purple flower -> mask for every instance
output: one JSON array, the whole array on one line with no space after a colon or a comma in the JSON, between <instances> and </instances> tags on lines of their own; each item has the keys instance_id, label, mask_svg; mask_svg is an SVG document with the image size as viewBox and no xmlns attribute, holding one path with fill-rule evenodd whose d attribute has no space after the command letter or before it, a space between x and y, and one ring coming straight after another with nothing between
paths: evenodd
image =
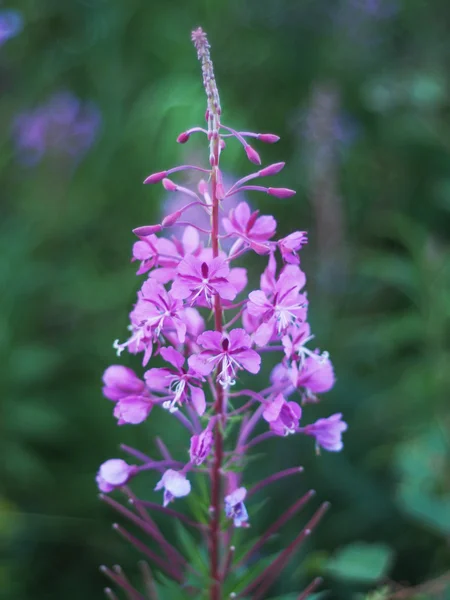
<instances>
[{"instance_id":1,"label":"purple flower","mask_svg":"<svg viewBox=\"0 0 450 600\"><path fill-rule=\"evenodd\" d=\"M61 92L51 97L48 102L30 111L24 112L18 115L13 125L13 132L17 149L23 162L30 165L38 163L47 153L51 152L58 157L79 157L87 151L94 141L99 128L101 119L99 110L93 103L82 103L70 92Z\"/></svg>"},{"instance_id":2,"label":"purple flower","mask_svg":"<svg viewBox=\"0 0 450 600\"><path fill-rule=\"evenodd\" d=\"M171 292L174 298L181 299L189 298L192 303L199 299L205 299L208 305L212 304L213 296L218 295L222 298L228 300L232 300L236 297L237 293L236 289L228 279L230 272L228 264L224 258L220 257L213 258L210 260L203 260L193 255L187 255L180 263L177 270L177 276L174 281Z\"/></svg>"},{"instance_id":3,"label":"purple flower","mask_svg":"<svg viewBox=\"0 0 450 600\"><path fill-rule=\"evenodd\" d=\"M219 372L216 380L225 388L235 384L237 370L245 369L254 375L260 371L261 358L257 352L251 349L251 340L248 334L242 329L234 329L227 333L221 333L217 331L207 331L200 335L196 342L204 349L199 354L193 355L188 360L189 366L202 375L209 375L217 365Z\"/></svg>"},{"instance_id":4,"label":"purple flower","mask_svg":"<svg viewBox=\"0 0 450 600\"><path fill-rule=\"evenodd\" d=\"M307 236L306 232L295 232L283 238L278 241L278 247L281 253L283 260L287 263L297 265L301 262L297 254L297 253L307 242Z\"/></svg>"},{"instance_id":5,"label":"purple flower","mask_svg":"<svg viewBox=\"0 0 450 600\"><path fill-rule=\"evenodd\" d=\"M160 335L175 331L179 343L184 343L187 329L186 323L182 319L182 312L183 304L180 300L176 299L158 282L148 279L143 285L138 295L138 300L133 310L130 314L132 335L124 344L116 340L113 345L117 350L118 356L127 347L130 353L144 352L143 365L147 364L152 354L153 343Z\"/></svg>"},{"instance_id":6,"label":"purple flower","mask_svg":"<svg viewBox=\"0 0 450 600\"><path fill-rule=\"evenodd\" d=\"M191 401L198 415L204 415L206 405L204 392L199 385L203 378L198 372L191 368L187 371L183 367L185 360L182 354L170 347L162 347L160 352L164 359L174 367L173 369L165 368L153 368L147 371L144 375L148 388L154 391L168 393L172 398L164 402L163 407L173 412L177 410L178 406L189 400Z\"/></svg>"},{"instance_id":7,"label":"purple flower","mask_svg":"<svg viewBox=\"0 0 450 600\"><path fill-rule=\"evenodd\" d=\"M124 486L135 473L136 473L137 467L132 465L128 465L123 459L109 459L101 465L96 477L96 481L99 489L104 493L108 493L119 487Z\"/></svg>"},{"instance_id":8,"label":"purple flower","mask_svg":"<svg viewBox=\"0 0 450 600\"><path fill-rule=\"evenodd\" d=\"M163 506L165 507L175 498L183 497L189 494L191 490L191 485L183 473L170 469L163 474L161 479L154 488L156 492L164 488Z\"/></svg>"},{"instance_id":9,"label":"purple flower","mask_svg":"<svg viewBox=\"0 0 450 600\"><path fill-rule=\"evenodd\" d=\"M0 46L4 44L8 40L16 36L22 31L23 27L23 20L21 15L19 12L12 10L5 10L0 12Z\"/></svg>"},{"instance_id":10,"label":"purple flower","mask_svg":"<svg viewBox=\"0 0 450 600\"><path fill-rule=\"evenodd\" d=\"M248 244L257 254L267 254L270 250L270 245L266 243L275 234L276 228L276 222L273 216L263 216L259 217L259 211L251 212L249 205L245 202L240 202L236 208L230 210L228 218L224 218L222 221L227 234L236 236L239 238L230 252L230 255L234 254L240 247L244 243Z\"/></svg>"},{"instance_id":11,"label":"purple flower","mask_svg":"<svg viewBox=\"0 0 450 600\"><path fill-rule=\"evenodd\" d=\"M267 404L262 416L269 423L270 429L280 436L286 436L295 432L298 426L302 411L300 406L295 402L286 402L284 396L280 392L271 403Z\"/></svg>"},{"instance_id":12,"label":"purple flower","mask_svg":"<svg viewBox=\"0 0 450 600\"><path fill-rule=\"evenodd\" d=\"M302 366L299 371L295 370L296 376L296 386L306 388L308 394L314 394L328 392L333 386L335 382L335 378L333 368L330 360L325 356L318 354L305 358Z\"/></svg>"},{"instance_id":13,"label":"purple flower","mask_svg":"<svg viewBox=\"0 0 450 600\"><path fill-rule=\"evenodd\" d=\"M342 413L337 413L327 418L323 418L318 420L314 423L305 427L303 432L316 438L316 444L326 450L336 452L342 450L343 446L342 437L342 433L347 430L347 423L342 420Z\"/></svg>"},{"instance_id":14,"label":"purple flower","mask_svg":"<svg viewBox=\"0 0 450 600\"><path fill-rule=\"evenodd\" d=\"M103 377L104 386L102 391L105 397L112 401L118 401L125 397L132 395L138 395L144 392L145 388L145 383L137 377L133 370L121 365L112 365L105 370Z\"/></svg>"},{"instance_id":15,"label":"purple flower","mask_svg":"<svg viewBox=\"0 0 450 600\"><path fill-rule=\"evenodd\" d=\"M247 310L251 316L260 318L262 322L254 334L254 342L260 346L266 345L274 335L285 334L290 326L299 324L306 319L307 309L306 295L299 293L306 280L304 273L296 266L287 265L274 285L273 294L268 294L262 289L254 291L249 294L249 301L247 305Z\"/></svg>"},{"instance_id":16,"label":"purple flower","mask_svg":"<svg viewBox=\"0 0 450 600\"><path fill-rule=\"evenodd\" d=\"M154 267L158 258L158 251L157 247L158 243L158 239L156 235L153 234L140 237L140 240L134 243L132 253L132 261L139 261L140 265L136 275L144 274Z\"/></svg>"},{"instance_id":17,"label":"purple flower","mask_svg":"<svg viewBox=\"0 0 450 600\"><path fill-rule=\"evenodd\" d=\"M213 435L211 429L212 424L210 420L207 428L197 435L192 435L190 443L190 450L189 450L191 462L198 466L202 464L209 455L211 451L213 440Z\"/></svg>"},{"instance_id":18,"label":"purple flower","mask_svg":"<svg viewBox=\"0 0 450 600\"><path fill-rule=\"evenodd\" d=\"M118 421L118 425L131 424L135 425L141 423L147 419L153 407L154 402L150 396L138 395L123 397L116 404L113 412L114 416Z\"/></svg>"},{"instance_id":19,"label":"purple flower","mask_svg":"<svg viewBox=\"0 0 450 600\"><path fill-rule=\"evenodd\" d=\"M235 490L230 494L225 497L225 513L228 518L233 518L234 526L238 528L247 526L248 518L248 514L244 502L247 492L246 488L240 487Z\"/></svg>"}]
</instances>

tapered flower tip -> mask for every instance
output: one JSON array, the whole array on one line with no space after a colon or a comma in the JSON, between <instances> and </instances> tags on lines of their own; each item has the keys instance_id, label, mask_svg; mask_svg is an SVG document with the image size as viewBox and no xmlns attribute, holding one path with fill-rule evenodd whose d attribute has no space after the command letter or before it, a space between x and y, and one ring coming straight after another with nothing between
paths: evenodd
<instances>
[{"instance_id":1,"label":"tapered flower tip","mask_svg":"<svg viewBox=\"0 0 450 600\"><path fill-rule=\"evenodd\" d=\"M280 137L274 134L259 134L257 138L261 141L265 143L269 143L270 144L278 142L280 139Z\"/></svg>"},{"instance_id":2,"label":"tapered flower tip","mask_svg":"<svg viewBox=\"0 0 450 600\"><path fill-rule=\"evenodd\" d=\"M182 132L177 138L177 142L181 144L182 144L186 143L189 139L190 138L190 134L187 132Z\"/></svg>"},{"instance_id":3,"label":"tapered flower tip","mask_svg":"<svg viewBox=\"0 0 450 600\"><path fill-rule=\"evenodd\" d=\"M135 235L139 237L143 237L156 233L160 232L162 229L162 225L160 224L156 224L158 225L143 226L136 228L132 230Z\"/></svg>"},{"instance_id":4,"label":"tapered flower tip","mask_svg":"<svg viewBox=\"0 0 450 600\"><path fill-rule=\"evenodd\" d=\"M163 171L161 172L155 173L146 178L143 183L146 184L152 184L159 183L167 175L167 171Z\"/></svg>"},{"instance_id":5,"label":"tapered flower tip","mask_svg":"<svg viewBox=\"0 0 450 600\"><path fill-rule=\"evenodd\" d=\"M248 144L244 146L245 151L249 160L253 163L259 165L261 164L261 160L259 154Z\"/></svg>"},{"instance_id":6,"label":"tapered flower tip","mask_svg":"<svg viewBox=\"0 0 450 600\"><path fill-rule=\"evenodd\" d=\"M162 226L164 227L168 227L174 225L178 220L181 216L183 212L182 210L178 210L165 217L162 222Z\"/></svg>"},{"instance_id":7,"label":"tapered flower tip","mask_svg":"<svg viewBox=\"0 0 450 600\"><path fill-rule=\"evenodd\" d=\"M198 190L200 194L205 195L209 191L208 187L208 183L204 180L203 179L199 181L198 186Z\"/></svg>"},{"instance_id":8,"label":"tapered flower tip","mask_svg":"<svg viewBox=\"0 0 450 600\"><path fill-rule=\"evenodd\" d=\"M285 164L284 162L280 162L268 166L260 170L259 173L260 176L268 176L273 175L278 173L284 168Z\"/></svg>"},{"instance_id":9,"label":"tapered flower tip","mask_svg":"<svg viewBox=\"0 0 450 600\"><path fill-rule=\"evenodd\" d=\"M177 189L177 185L171 180L167 178L163 178L162 181L163 187L168 191L176 191Z\"/></svg>"},{"instance_id":10,"label":"tapered flower tip","mask_svg":"<svg viewBox=\"0 0 450 600\"><path fill-rule=\"evenodd\" d=\"M279 198L287 198L292 196L296 194L296 192L297 191L286 188L268 188L267 191L268 194Z\"/></svg>"}]
</instances>

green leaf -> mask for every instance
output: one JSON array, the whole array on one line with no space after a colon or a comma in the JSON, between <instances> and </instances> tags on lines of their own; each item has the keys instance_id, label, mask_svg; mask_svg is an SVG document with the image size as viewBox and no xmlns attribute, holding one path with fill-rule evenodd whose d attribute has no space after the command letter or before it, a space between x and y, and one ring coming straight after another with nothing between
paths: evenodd
<instances>
[{"instance_id":1,"label":"green leaf","mask_svg":"<svg viewBox=\"0 0 450 600\"><path fill-rule=\"evenodd\" d=\"M392 550L387 546L383 544L368 544L361 542L357 542L338 550L335 554L327 563L325 569L329 574L339 579L368 583L373 583L379 580L387 574L391 565L393 557Z\"/></svg>"}]
</instances>

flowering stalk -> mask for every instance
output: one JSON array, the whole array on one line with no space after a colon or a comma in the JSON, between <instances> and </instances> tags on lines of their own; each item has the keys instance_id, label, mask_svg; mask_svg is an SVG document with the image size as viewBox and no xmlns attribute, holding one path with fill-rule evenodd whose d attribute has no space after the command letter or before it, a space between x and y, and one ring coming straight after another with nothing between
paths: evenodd
<instances>
[{"instance_id":1,"label":"flowering stalk","mask_svg":"<svg viewBox=\"0 0 450 600\"><path fill-rule=\"evenodd\" d=\"M146 177L145 184L162 184L166 191L189 196L189 202L163 218L161 223L135 228L138 240L133 247L133 259L139 263L137 275L146 275L130 315L130 339L113 343L119 356L123 351L142 355L143 379L126 366L112 365L105 372L103 394L114 403L113 413L119 425L143 423L154 409L165 409L184 427L190 438L188 461L175 460L161 438L154 440L162 458L156 458L126 445L121 448L133 459L131 464L118 457L102 463L96 478L103 500L139 531L145 542L117 523L113 528L156 565L159 571L177 584L185 597L207 593L209 599L264 597L294 552L312 532L329 505L323 503L303 530L250 581L242 576L242 569L315 494L313 489L302 496L243 552L236 542L234 530L250 526L246 502L252 504L254 494L266 493L273 483L302 473L302 466L290 466L246 487L242 479L250 449L271 437L301 434L315 438L316 450L340 451L346 424L339 413L308 424L302 424L302 406L319 401L319 395L334 386L334 371L328 353L307 347L313 338L307 320L308 301L304 289L306 278L300 267L299 250L307 241L305 232L297 231L274 242L277 223L272 215L262 216L243 200L223 214L230 197L241 191L262 192L283 199L296 193L291 189L247 185L250 180L277 175L285 165L277 162L239 179L226 190L219 160L227 137L241 143L250 162L261 165L260 156L248 142L248 138L271 144L278 141L278 135L239 132L221 122L221 107L206 35L200 28L191 34L202 67L203 81L207 97L206 128L194 127L178 135L178 142L185 144L193 133L206 134L209 145L209 168L184 164ZM199 560L198 541L182 551L165 539L150 513L160 512L202 536L208 554ZM208 477L210 485L209 505L199 508L196 520L168 506L175 500L189 495L195 478ZM237 386L241 373L259 374L263 355L281 352L280 361L271 373L269 385L258 391ZM158 598L158 579L144 568L146 596L131 585L119 568L102 570L132 598ZM260 279L260 288L243 294L247 284L246 269L234 264L244 255L252 251L269 259ZM135 496L128 483L145 471L159 473L154 490L163 492L162 506ZM167 177L187 169L208 176L198 182L197 190L182 187ZM209 214L209 229L202 228L184 214L193 207ZM129 503L127 508L107 495L119 488ZM319 584L317 578L298 596L305 599ZM183 227L182 236L164 237L165 230ZM167 365L158 368L148 364L158 355ZM207 331L205 321L208 312L213 314L214 328ZM231 245L227 252L220 245L225 238ZM115 597L109 587L106 596ZM256 432L261 423L265 430Z\"/></svg>"}]
</instances>

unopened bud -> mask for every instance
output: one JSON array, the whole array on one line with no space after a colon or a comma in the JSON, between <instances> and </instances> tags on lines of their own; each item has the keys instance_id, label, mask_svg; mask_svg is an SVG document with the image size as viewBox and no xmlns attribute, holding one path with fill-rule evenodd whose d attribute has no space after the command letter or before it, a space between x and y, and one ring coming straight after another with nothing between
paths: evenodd
<instances>
[{"instance_id":1,"label":"unopened bud","mask_svg":"<svg viewBox=\"0 0 450 600\"><path fill-rule=\"evenodd\" d=\"M226 148L226 144L225 142L221 137L219 144L219 146L220 150L224 150Z\"/></svg>"},{"instance_id":2,"label":"unopened bud","mask_svg":"<svg viewBox=\"0 0 450 600\"><path fill-rule=\"evenodd\" d=\"M284 168L285 164L284 162L280 162L268 166L260 170L259 173L260 176L268 176L273 175L278 173Z\"/></svg>"},{"instance_id":3,"label":"unopened bud","mask_svg":"<svg viewBox=\"0 0 450 600\"><path fill-rule=\"evenodd\" d=\"M198 186L198 190L201 195L205 195L209 191L208 187L208 183L204 180L203 179L199 181Z\"/></svg>"},{"instance_id":4,"label":"unopened bud","mask_svg":"<svg viewBox=\"0 0 450 600\"><path fill-rule=\"evenodd\" d=\"M175 191L177 190L177 186L174 182L167 178L163 178L162 181L162 183L164 187L167 191Z\"/></svg>"},{"instance_id":5,"label":"unopened bud","mask_svg":"<svg viewBox=\"0 0 450 600\"><path fill-rule=\"evenodd\" d=\"M259 165L261 164L261 160L258 153L248 144L244 146L245 151L249 160L253 163Z\"/></svg>"},{"instance_id":6,"label":"unopened bud","mask_svg":"<svg viewBox=\"0 0 450 600\"><path fill-rule=\"evenodd\" d=\"M286 188L268 188L267 191L268 194L279 198L287 198L292 196L296 194L296 191Z\"/></svg>"},{"instance_id":7,"label":"unopened bud","mask_svg":"<svg viewBox=\"0 0 450 600\"><path fill-rule=\"evenodd\" d=\"M133 233L137 236L139 237L143 237L156 233L160 232L162 229L162 225L160 224L156 224L158 225L143 226L133 229Z\"/></svg>"},{"instance_id":8,"label":"unopened bud","mask_svg":"<svg viewBox=\"0 0 450 600\"><path fill-rule=\"evenodd\" d=\"M162 224L163 227L168 227L174 225L178 220L181 216L183 212L182 210L178 210L168 215L163 219Z\"/></svg>"},{"instance_id":9,"label":"unopened bud","mask_svg":"<svg viewBox=\"0 0 450 600\"><path fill-rule=\"evenodd\" d=\"M155 173L146 178L143 183L146 184L152 184L157 183L164 179L164 178L167 174L167 171L163 171L161 172Z\"/></svg>"},{"instance_id":10,"label":"unopened bud","mask_svg":"<svg viewBox=\"0 0 450 600\"><path fill-rule=\"evenodd\" d=\"M270 144L278 142L280 139L280 137L274 134L259 134L256 138L264 143L268 143Z\"/></svg>"},{"instance_id":11,"label":"unopened bud","mask_svg":"<svg viewBox=\"0 0 450 600\"><path fill-rule=\"evenodd\" d=\"M177 142L181 144L182 144L186 143L189 139L190 138L190 134L187 132L182 132L177 138Z\"/></svg>"}]
</instances>

